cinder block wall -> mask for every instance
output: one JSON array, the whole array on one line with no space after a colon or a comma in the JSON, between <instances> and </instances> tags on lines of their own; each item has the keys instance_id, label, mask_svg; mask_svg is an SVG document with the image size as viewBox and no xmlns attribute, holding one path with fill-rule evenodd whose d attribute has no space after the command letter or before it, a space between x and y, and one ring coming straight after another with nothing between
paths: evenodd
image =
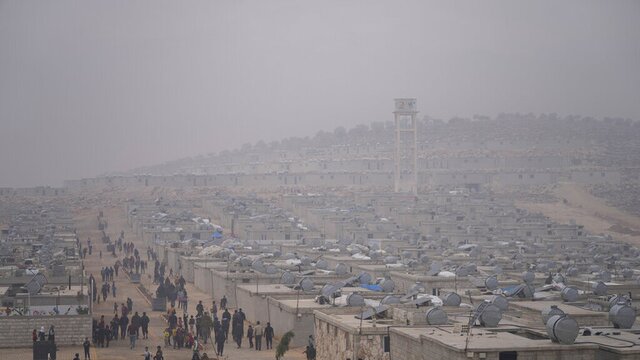
<instances>
[{"instance_id":1,"label":"cinder block wall","mask_svg":"<svg viewBox=\"0 0 640 360\"><path fill-rule=\"evenodd\" d=\"M0 317L0 348L17 347L30 347L32 344L32 333L33 329L39 330L43 325L47 334L50 325L54 325L55 329L55 340L57 345L81 345L85 337L91 338L92 328L92 319L90 315L73 315L69 316L18 316Z\"/></svg>"}]
</instances>

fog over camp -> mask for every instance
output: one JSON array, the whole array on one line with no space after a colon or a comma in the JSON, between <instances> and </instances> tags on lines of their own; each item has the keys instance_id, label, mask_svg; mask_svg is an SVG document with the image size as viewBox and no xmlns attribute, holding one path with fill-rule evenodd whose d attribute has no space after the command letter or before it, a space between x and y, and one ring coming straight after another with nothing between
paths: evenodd
<instances>
[{"instance_id":1,"label":"fog over camp","mask_svg":"<svg viewBox=\"0 0 640 360\"><path fill-rule=\"evenodd\" d=\"M0 0L0 359L147 360L372 360L563 359L626 360L640 358L637 315L640 281L640 1L424 1L142 0L136 1Z\"/></svg>"},{"instance_id":2,"label":"fog over camp","mask_svg":"<svg viewBox=\"0 0 640 360\"><path fill-rule=\"evenodd\" d=\"M637 1L538 1L522 2L500 1L327 1L308 3L289 1L52 1L0 1L0 119L4 127L0 134L0 186L62 185L63 180L92 176L194 156L236 149L247 143L279 141L290 136L310 137L320 131L390 120L389 101L397 97L418 97L421 114L447 121L453 117L496 116L500 113L549 114L639 119L640 70L639 7Z\"/></svg>"}]
</instances>

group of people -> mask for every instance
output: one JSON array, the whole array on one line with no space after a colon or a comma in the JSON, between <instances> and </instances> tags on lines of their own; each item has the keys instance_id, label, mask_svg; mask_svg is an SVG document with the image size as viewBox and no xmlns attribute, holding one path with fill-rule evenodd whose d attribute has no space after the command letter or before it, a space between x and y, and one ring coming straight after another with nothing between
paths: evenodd
<instances>
[{"instance_id":1,"label":"group of people","mask_svg":"<svg viewBox=\"0 0 640 360\"><path fill-rule=\"evenodd\" d=\"M137 311L129 320L129 314L133 309L123 303L121 307L121 316L119 317L117 311L111 321L108 323L105 322L104 314L98 321L94 319L93 326L93 340L96 346L104 347L108 347L111 340L119 340L129 339L131 349L135 348L136 341L140 336L140 331L144 339L148 339L148 328L150 319L144 311L141 317ZM132 305L132 301L129 303ZM117 309L117 303L115 307Z\"/></svg>"},{"instance_id":2,"label":"group of people","mask_svg":"<svg viewBox=\"0 0 640 360\"><path fill-rule=\"evenodd\" d=\"M241 348L244 337L248 340L249 348L261 351L264 341L266 349L272 349L273 344L274 330L268 321L264 327L258 320L255 325L248 325L245 333L246 314L240 309L234 310L232 315L227 307L228 301L225 295L220 299L219 305L213 300L210 310L206 312L201 300L197 305L195 316L187 314L189 297L185 286L187 281L181 275L172 282L173 268L169 272L169 276L165 277L165 263L159 261L156 253L149 247L147 251L147 261L154 261L154 283L159 284L156 294L158 298L165 298L171 305L167 313L168 326L163 330L164 346L176 349L193 349L193 359L204 359L199 355L202 348L201 342L206 345L211 339L215 346L216 355L223 356L224 348L229 339L229 331L237 348ZM140 316L137 311L131 316L133 309L133 301L127 297L127 303L121 303L119 315L118 303L114 302L114 316L108 323L103 316L93 322L93 342L96 346L108 347L111 340L129 340L131 349L135 348L137 340L141 334L143 339L148 339L148 328L150 320L145 311ZM103 267L101 271L103 302L107 299L110 292L116 297L116 288L114 277L118 276L119 267L131 272L144 273L147 263L140 259L140 253L132 242L123 242L124 236L122 232L116 246L126 254L122 260L117 260L113 267ZM163 360L162 347L158 346L154 357L145 346L144 359ZM90 358L89 348L91 344L87 338L83 345L85 352L85 360ZM93 296L96 302L96 283L92 274L90 280L94 287ZM176 311L176 307L182 310L182 316L178 316Z\"/></svg>"},{"instance_id":3,"label":"group of people","mask_svg":"<svg viewBox=\"0 0 640 360\"><path fill-rule=\"evenodd\" d=\"M50 325L48 332L48 333L49 334L45 333L45 327L41 326L40 330L33 329L32 335L32 339L34 343L38 341L50 341L54 342L55 340L55 329L54 325Z\"/></svg>"}]
</instances>

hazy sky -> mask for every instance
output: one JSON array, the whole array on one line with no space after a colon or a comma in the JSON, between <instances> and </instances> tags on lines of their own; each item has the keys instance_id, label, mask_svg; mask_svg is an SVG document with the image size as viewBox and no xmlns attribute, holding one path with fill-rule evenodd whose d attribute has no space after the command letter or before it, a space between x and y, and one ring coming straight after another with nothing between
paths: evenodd
<instances>
[{"instance_id":1,"label":"hazy sky","mask_svg":"<svg viewBox=\"0 0 640 360\"><path fill-rule=\"evenodd\" d=\"M0 186L60 185L64 179L78 178L237 147L246 142L267 141L294 135L313 135L319 130L392 119L393 97L417 97L421 113L443 118L505 112L523 112L613 116L640 119L640 1L390 1L236 1L86 1L59 1L0 0Z\"/></svg>"}]
</instances>

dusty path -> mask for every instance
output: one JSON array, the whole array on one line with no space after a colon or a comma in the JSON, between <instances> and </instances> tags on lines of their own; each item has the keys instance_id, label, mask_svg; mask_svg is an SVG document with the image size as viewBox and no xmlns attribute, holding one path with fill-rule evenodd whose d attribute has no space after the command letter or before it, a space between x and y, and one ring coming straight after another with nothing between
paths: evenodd
<instances>
[{"instance_id":1,"label":"dusty path","mask_svg":"<svg viewBox=\"0 0 640 360\"><path fill-rule=\"evenodd\" d=\"M590 233L611 235L615 238L633 245L640 245L640 235L636 235L640 228L640 217L631 215L609 205L602 199L594 196L581 186L573 184L561 184L554 192L559 201L552 203L531 203L520 201L516 202L516 206L532 211L541 212L547 216L561 223L567 223L571 220L575 220L578 224L582 224Z\"/></svg>"},{"instance_id":2,"label":"dusty path","mask_svg":"<svg viewBox=\"0 0 640 360\"><path fill-rule=\"evenodd\" d=\"M159 312L152 312L151 307L147 300L122 272L115 279L117 290L117 298L108 297L106 302L94 303L94 317L98 318L104 314L106 323L114 317L113 306L115 300L120 306L129 296L133 301L133 312L147 312L150 318L149 339L139 339L134 350L130 350L128 340L112 340L108 348L92 348L92 360L119 360L142 359L142 353L147 345L153 354L157 345L162 345L166 360L191 360L193 351L187 349L177 350L164 348L164 341L162 337L162 332L166 325ZM134 237L126 221L126 215L123 206L109 206L111 207L85 209L74 212L74 218L79 237L84 245L89 237L94 245L92 255L88 256L84 262L87 276L92 273L98 282L98 289L101 285L100 270L105 266L112 266L117 259L106 251L106 245L100 241L101 233L98 229L97 217L99 210L103 210L104 215L108 222L107 235L116 240L122 229L125 233L125 241L133 241L141 254L141 258L146 260L146 247L142 244L142 240ZM229 342L225 347L225 354L224 359L247 359L256 360L265 359L273 360L275 356L274 350L264 350L259 352L248 348L248 343L245 338L242 349L238 349ZM32 358L31 348L20 349L0 349L0 359L28 360ZM198 301L202 300L205 305L211 304L211 297L199 291L191 284L186 284L190 299L190 308L194 309ZM76 352L80 354L83 360L83 353L82 347L61 347L57 359L71 360ZM305 359L301 347L287 351L286 360ZM210 343L205 347L205 351L210 358L217 359ZM152 283L151 275L142 275L144 284ZM102 258L98 255L102 249ZM154 266L150 264L152 272ZM122 256L117 253L119 259Z\"/></svg>"}]
</instances>

